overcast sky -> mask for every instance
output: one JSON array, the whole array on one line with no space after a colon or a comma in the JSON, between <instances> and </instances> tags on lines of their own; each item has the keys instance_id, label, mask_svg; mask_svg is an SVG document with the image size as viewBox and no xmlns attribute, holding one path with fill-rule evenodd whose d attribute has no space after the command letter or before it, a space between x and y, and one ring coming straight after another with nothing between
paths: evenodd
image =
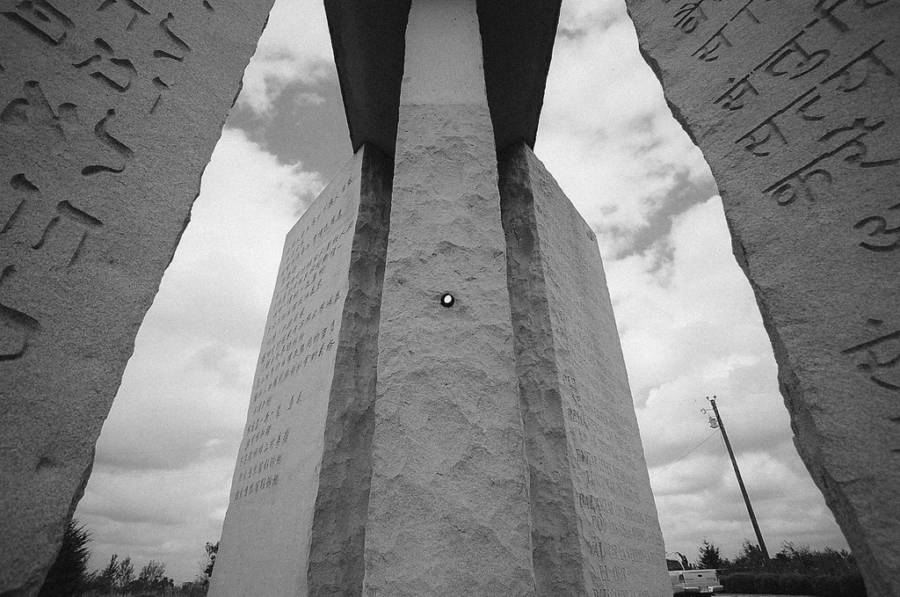
<instances>
[{"instance_id":1,"label":"overcast sky","mask_svg":"<svg viewBox=\"0 0 900 597\"><path fill-rule=\"evenodd\" d=\"M731 254L720 198L705 162L666 108L660 87L638 53L636 37L621 0L565 0L535 151L597 233L604 258L667 551L681 551L694 560L698 544L707 537L731 557L753 533L720 436L701 412L707 395L716 394L765 538L772 553L784 542L845 548L846 543L792 445L788 416L777 388L775 361L749 286ZM177 582L193 579L199 571L205 542L219 540L259 347L286 232L351 153L321 0L277 0L268 25L245 75L243 91L207 168L189 226L137 338L136 348L98 445L94 471L75 516L92 531L93 568L103 567L112 553L131 556L138 569L150 559L164 562Z\"/></svg>"}]
</instances>

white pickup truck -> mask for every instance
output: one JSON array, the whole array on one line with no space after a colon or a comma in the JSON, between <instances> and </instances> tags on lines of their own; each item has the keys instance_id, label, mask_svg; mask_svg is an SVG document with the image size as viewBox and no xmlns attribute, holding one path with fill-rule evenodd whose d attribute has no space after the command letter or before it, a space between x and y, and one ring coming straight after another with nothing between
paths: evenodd
<instances>
[{"instance_id":1,"label":"white pickup truck","mask_svg":"<svg viewBox=\"0 0 900 597\"><path fill-rule=\"evenodd\" d=\"M679 553L666 554L666 560L673 591L673 594L713 594L718 591L725 589L719 582L716 569L693 570L686 569L682 562L687 560Z\"/></svg>"}]
</instances>

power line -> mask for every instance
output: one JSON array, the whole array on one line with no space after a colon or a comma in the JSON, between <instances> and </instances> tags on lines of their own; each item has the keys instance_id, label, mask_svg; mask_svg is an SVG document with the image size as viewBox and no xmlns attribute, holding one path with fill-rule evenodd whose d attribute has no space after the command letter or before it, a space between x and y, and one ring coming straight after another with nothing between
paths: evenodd
<instances>
[{"instance_id":1,"label":"power line","mask_svg":"<svg viewBox=\"0 0 900 597\"><path fill-rule=\"evenodd\" d=\"M671 466L678 463L699 448L711 438L717 434L715 430L709 434L709 435L696 445L676 459L665 465L660 469L658 469L657 474L665 470Z\"/></svg>"}]
</instances>

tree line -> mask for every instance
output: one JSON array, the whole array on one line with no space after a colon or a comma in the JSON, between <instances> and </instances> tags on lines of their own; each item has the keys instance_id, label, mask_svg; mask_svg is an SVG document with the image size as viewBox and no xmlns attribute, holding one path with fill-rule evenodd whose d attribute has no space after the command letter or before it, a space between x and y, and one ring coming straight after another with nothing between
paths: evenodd
<instances>
[{"instance_id":1,"label":"tree line","mask_svg":"<svg viewBox=\"0 0 900 597\"><path fill-rule=\"evenodd\" d=\"M137 571L130 556L120 558L117 553L112 555L108 564L101 570L88 571L90 532L73 518L66 527L59 554L50 569L38 597L100 597L129 595L133 597L174 596L202 597L206 596L218 549L218 543L207 542L204 548L205 558L196 579L176 587L173 579L167 576L165 563L151 560Z\"/></svg>"},{"instance_id":2,"label":"tree line","mask_svg":"<svg viewBox=\"0 0 900 597\"><path fill-rule=\"evenodd\" d=\"M866 591L853 555L847 551L828 548L820 551L786 542L774 558L767 560L759 548L746 539L738 555L730 560L722 556L720 548L706 538L698 548L698 557L693 563L679 553L685 569L718 569L720 581L727 592L756 594L809 595L825 597L866 597ZM129 555L123 558L113 553L108 564L101 570L88 571L90 533L74 519L67 526L59 554L49 571L38 597L90 597L129 596L135 597L180 596L201 597L206 595L215 564L219 543L207 542L204 547L205 557L195 580L176 587L174 581L166 575L165 563L152 560L138 570Z\"/></svg>"},{"instance_id":3,"label":"tree line","mask_svg":"<svg viewBox=\"0 0 900 597\"><path fill-rule=\"evenodd\" d=\"M718 569L720 581L727 593L802 595L826 597L866 597L866 592L863 580L853 555L848 550L837 550L827 547L822 550L814 550L807 546L797 546L791 542L784 542L781 550L771 559L767 559L759 547L745 539L740 551L733 560L722 557L719 547L705 538L698 550L698 558L692 565L682 556L685 567L700 569Z\"/></svg>"}]
</instances>

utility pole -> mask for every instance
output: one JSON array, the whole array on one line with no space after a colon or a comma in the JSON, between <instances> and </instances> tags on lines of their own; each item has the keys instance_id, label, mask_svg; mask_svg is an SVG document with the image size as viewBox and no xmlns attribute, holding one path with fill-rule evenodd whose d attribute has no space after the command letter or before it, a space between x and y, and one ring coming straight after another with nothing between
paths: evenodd
<instances>
[{"instance_id":1,"label":"utility pole","mask_svg":"<svg viewBox=\"0 0 900 597\"><path fill-rule=\"evenodd\" d=\"M758 545L767 563L770 558L758 524L736 460L723 422L716 405L716 398L715 394L711 400L707 395L707 399L710 402L725 444L732 463L743 498L754 530L758 541Z\"/></svg>"}]
</instances>

